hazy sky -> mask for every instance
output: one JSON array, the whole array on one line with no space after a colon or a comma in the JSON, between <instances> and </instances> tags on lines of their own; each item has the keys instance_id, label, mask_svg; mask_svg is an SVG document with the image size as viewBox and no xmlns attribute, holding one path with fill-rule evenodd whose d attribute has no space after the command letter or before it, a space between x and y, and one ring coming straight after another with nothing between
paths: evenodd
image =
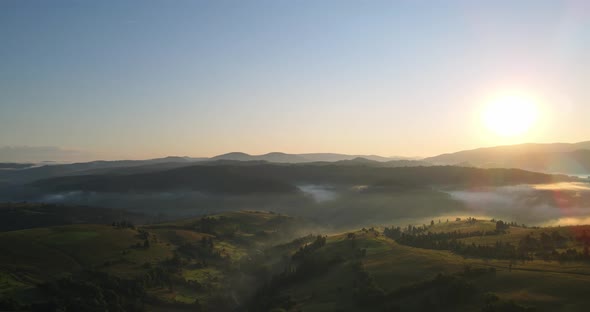
<instances>
[{"instance_id":1,"label":"hazy sky","mask_svg":"<svg viewBox=\"0 0 590 312\"><path fill-rule=\"evenodd\" d=\"M590 139L590 1L319 1L239 1L5 1L0 1L0 146L51 146L84 151L101 158L143 158L170 155L208 156L231 151L262 153L273 151L298 152L331 152L390 155L430 155L474 147L523 142L576 142ZM525 93L536 99L540 114L532 129L520 137L499 138L481 126L480 111L489 98L509 92Z\"/></svg>"}]
</instances>

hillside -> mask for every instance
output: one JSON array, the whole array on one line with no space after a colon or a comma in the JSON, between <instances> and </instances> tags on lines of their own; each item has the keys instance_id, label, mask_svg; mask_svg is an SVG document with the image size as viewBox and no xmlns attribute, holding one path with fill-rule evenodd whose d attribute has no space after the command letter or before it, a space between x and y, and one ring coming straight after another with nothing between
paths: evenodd
<instances>
[{"instance_id":1,"label":"hillside","mask_svg":"<svg viewBox=\"0 0 590 312\"><path fill-rule=\"evenodd\" d=\"M270 163L225 161L207 162L163 170L142 170L143 166L129 168L116 172L97 172L87 175L65 176L37 181L23 185L0 186L0 201L17 202L45 202L75 206L88 206L112 208L142 213L154 217L178 218L245 209L271 210L316 221L332 227L357 227L400 218L420 218L438 215L459 214L471 210L478 210L484 214L489 206L473 205L471 198L463 201L463 196L478 196L482 194L464 194L459 191L486 189L493 193L495 188L518 185L522 188L533 188L527 184L544 184L578 180L565 176L544 174L514 169L487 169L449 166L397 167L373 166L373 161L361 159L333 163L275 164ZM541 190L531 189L532 194L521 198L538 198L533 202L557 209L554 198L543 195ZM533 213L535 205L523 207L517 214L526 218L527 213ZM541 220L524 219L525 222L540 222ZM507 210L501 216L515 215Z\"/></svg>"},{"instance_id":2,"label":"hillside","mask_svg":"<svg viewBox=\"0 0 590 312\"><path fill-rule=\"evenodd\" d=\"M292 311L399 311L581 311L590 307L584 296L590 288L590 258L582 256L582 249L578 250L579 259L555 261L531 258L523 261L512 261L479 256L466 256L441 248L418 248L399 243L376 229L371 228L328 236L325 243L313 248L304 248L303 258L292 256L299 268L291 273L284 272L276 277L270 287L261 291L253 302L254 310L267 311L272 307ZM448 236L459 231L467 236L476 231L494 231L496 222L484 221L445 221L426 228ZM498 242L515 241L517 245L527 235L537 239L545 233L551 234L555 229L530 229L517 226L511 226L498 238ZM576 239L581 231L590 229L586 227L568 227L557 229L563 237L574 242L555 252L565 254L567 249L580 248L584 245ZM477 235L470 238L469 244L478 245L485 236Z\"/></svg>"},{"instance_id":3,"label":"hillside","mask_svg":"<svg viewBox=\"0 0 590 312\"><path fill-rule=\"evenodd\" d=\"M514 169L487 169L445 166L413 167L373 167L363 161L359 163L333 164L277 164L242 162L226 164L203 164L160 171L124 174L101 174L77 176L68 176L37 181L24 186L0 189L0 199L7 201L37 201L124 209L154 215L164 214L173 217L197 216L210 213L246 209L272 210L291 215L303 217L334 227L364 226L378 220L382 222L398 218L416 218L454 213L468 210L465 204L448 194L449 190L529 184L541 184L576 180L568 177L543 174Z\"/></svg>"},{"instance_id":4,"label":"hillside","mask_svg":"<svg viewBox=\"0 0 590 312\"><path fill-rule=\"evenodd\" d=\"M330 165L326 166L308 165L286 165L264 164L240 165L219 165L215 166L201 165L148 173L121 175L93 175L62 177L38 181L31 185L46 191L73 191L77 190L107 192L148 191L183 189L200 190L215 193L227 193L231 194L250 193L297 192L296 184L316 184L329 183L333 184L364 185L379 187L394 186L418 186L449 185L490 186L499 185L548 183L574 180L565 176L550 175L514 169L484 169L446 166L432 167L406 167L386 168L361 165Z\"/></svg>"},{"instance_id":5,"label":"hillside","mask_svg":"<svg viewBox=\"0 0 590 312\"><path fill-rule=\"evenodd\" d=\"M13 297L19 299L21 295L34 296L33 302L46 300L50 295L60 304L68 305L70 292L62 278L69 275L68 283L78 283L77 278L87 279L86 284L92 283L102 295L118 286L110 285L110 280L136 290L135 298L126 297L125 291L121 291L118 307L127 310L142 310L148 307L164 307L198 311L226 296L228 287L234 291L234 298L224 303L229 306L236 306L235 299L250 292L247 288L239 289L233 281L241 258L255 257L259 251L292 239L307 229L308 223L298 219L266 212L242 211L149 226L135 226L125 221L117 221L107 225L76 225L41 228L0 233L0 298ZM84 310L97 305L95 295L90 295L87 303L75 303ZM40 287L35 285L54 281L58 282L49 288ZM133 305L130 301L145 300L141 305ZM0 300L0 310L9 303ZM86 296L80 293L76 296Z\"/></svg>"},{"instance_id":6,"label":"hillside","mask_svg":"<svg viewBox=\"0 0 590 312\"><path fill-rule=\"evenodd\" d=\"M118 209L99 208L83 206L72 206L52 204L36 203L0 203L0 232L43 227L76 224L109 224L113 221L118 220L131 220L134 222L145 222L154 218L138 213L134 213Z\"/></svg>"},{"instance_id":7,"label":"hillside","mask_svg":"<svg viewBox=\"0 0 590 312\"><path fill-rule=\"evenodd\" d=\"M0 233L0 298L0 308L17 310L28 308L20 299L25 298L41 309L47 299L62 307L135 311L233 311L328 311L421 311L425 309L441 311L583 311L590 307L584 296L590 289L590 257L587 252L590 226L573 226L553 228L528 227L495 220L433 220L430 224L385 228L367 228L326 235L305 235L318 230L303 220L268 212L240 211L145 226L134 226L124 221L106 225L72 225Z\"/></svg>"},{"instance_id":8,"label":"hillside","mask_svg":"<svg viewBox=\"0 0 590 312\"><path fill-rule=\"evenodd\" d=\"M181 157L167 157L158 159L142 160L127 160L105 161L96 161L67 164L59 164L43 165L32 167L31 166L15 168L21 170L0 170L0 182L13 184L24 183L47 178L60 176L81 175L92 173L97 173L127 171L154 171L168 169L185 165L189 165L193 162L200 161L200 159Z\"/></svg>"},{"instance_id":9,"label":"hillside","mask_svg":"<svg viewBox=\"0 0 590 312\"><path fill-rule=\"evenodd\" d=\"M577 173L577 174L590 173L590 141L571 144L564 143L546 144L525 144L484 148L439 155L434 157L425 158L424 161L430 162L434 164L444 164L451 165L463 163L468 163L475 166L488 167L518 168L535 171L550 172Z\"/></svg>"},{"instance_id":10,"label":"hillside","mask_svg":"<svg viewBox=\"0 0 590 312\"><path fill-rule=\"evenodd\" d=\"M96 161L66 164L44 164L40 165L7 163L0 164L0 183L11 184L27 183L37 180L63 176L76 176L96 174L122 174L152 172L190 166L199 163L205 165L243 164L280 163L288 164L303 163L309 164L314 163L320 165L350 161L357 164L360 159L368 160L371 166L382 167L417 166L426 166L431 164L421 161L382 157L371 155L367 156L336 154L325 153L321 154L289 154L277 152L254 156L243 153L235 152L208 158L171 157L143 160Z\"/></svg>"},{"instance_id":11,"label":"hillside","mask_svg":"<svg viewBox=\"0 0 590 312\"><path fill-rule=\"evenodd\" d=\"M51 191L69 191L74 190L108 192L152 191L181 190L185 189L202 191L214 193L239 194L256 193L285 193L296 192L297 188L276 178L266 176L257 170L251 170L253 167L231 166L194 166L169 170L146 173L119 175L106 174L102 175L91 175L64 177L43 180L33 183L34 186Z\"/></svg>"},{"instance_id":12,"label":"hillside","mask_svg":"<svg viewBox=\"0 0 590 312\"><path fill-rule=\"evenodd\" d=\"M23 169L28 168L34 166L34 164L30 163L4 163L0 162L0 170L6 170L19 169Z\"/></svg>"}]
</instances>

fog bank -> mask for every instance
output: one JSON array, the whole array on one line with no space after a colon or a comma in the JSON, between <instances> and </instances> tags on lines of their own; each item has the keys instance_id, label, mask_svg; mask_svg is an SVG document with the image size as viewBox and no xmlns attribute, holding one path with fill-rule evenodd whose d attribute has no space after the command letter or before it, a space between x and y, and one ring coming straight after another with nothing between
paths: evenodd
<instances>
[{"instance_id":1,"label":"fog bank","mask_svg":"<svg viewBox=\"0 0 590 312\"><path fill-rule=\"evenodd\" d=\"M467 190L456 190L448 192L453 198L463 202L469 211L476 215L482 215L535 225L547 225L588 223L590 216L590 185L585 183L558 183L556 184L526 185L508 186Z\"/></svg>"}]
</instances>

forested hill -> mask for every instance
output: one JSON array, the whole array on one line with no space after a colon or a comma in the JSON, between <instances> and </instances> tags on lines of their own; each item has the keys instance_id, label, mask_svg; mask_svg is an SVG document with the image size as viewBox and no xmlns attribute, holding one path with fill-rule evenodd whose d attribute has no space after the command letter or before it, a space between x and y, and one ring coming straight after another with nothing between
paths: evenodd
<instances>
[{"instance_id":1,"label":"forested hill","mask_svg":"<svg viewBox=\"0 0 590 312\"><path fill-rule=\"evenodd\" d=\"M313 165L294 165L258 163L249 165L239 164L215 165L197 165L156 172L123 175L105 174L61 177L42 180L32 183L35 188L47 191L71 191L76 190L106 192L149 191L180 189L197 190L214 193L246 194L251 193L288 193L297 191L297 184L363 185L381 187L398 186L419 187L444 185L453 186L493 186L517 184L534 184L572 181L576 179L562 175L551 175L515 169L486 169L448 166L381 168L365 166Z\"/></svg>"},{"instance_id":2,"label":"forested hill","mask_svg":"<svg viewBox=\"0 0 590 312\"><path fill-rule=\"evenodd\" d=\"M116 220L129 220L135 222L147 222L149 217L140 213L127 211L119 209L99 208L83 206L65 205L38 203L0 203L0 232L42 227L78 224L109 224Z\"/></svg>"}]
</instances>

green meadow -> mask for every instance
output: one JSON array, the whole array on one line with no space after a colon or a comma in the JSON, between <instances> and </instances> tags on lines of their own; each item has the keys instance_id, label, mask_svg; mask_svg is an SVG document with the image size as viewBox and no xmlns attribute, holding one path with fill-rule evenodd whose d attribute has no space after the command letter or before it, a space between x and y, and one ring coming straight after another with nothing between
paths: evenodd
<instances>
[{"instance_id":1,"label":"green meadow","mask_svg":"<svg viewBox=\"0 0 590 312\"><path fill-rule=\"evenodd\" d=\"M140 284L145 301L139 310L170 311L282 310L289 311L357 311L362 306L365 311L408 311L421 310L430 305L440 305L440 311L481 311L488 306L502 312L502 307L543 311L583 311L590 308L585 296L590 290L590 261L555 261L534 257L524 260L495 259L464 255L448 250L414 247L400 243L384 234L384 227L367 228L318 236L309 229L307 235L302 235L309 224L300 219L267 212L240 211L152 225L136 226L124 223L108 225L69 225L4 232L0 234L0 293L3 297L35 302L48 299L38 285L67 278L76 281L81 271L101 272L119 281L134 281ZM458 239L466 244L492 246L498 242L507 242L517 245L524 237L539 237L544 233L557 232L568 240L560 250L570 249L583 250L583 246L574 238L590 228L580 226L545 228L531 228L512 226L501 232L494 232L496 223L488 220L443 221L426 227L423 233L487 233ZM441 296L454 297L446 292L456 286L439 285L445 278L469 289L468 295L462 294L459 301L443 300Z\"/></svg>"}]
</instances>

